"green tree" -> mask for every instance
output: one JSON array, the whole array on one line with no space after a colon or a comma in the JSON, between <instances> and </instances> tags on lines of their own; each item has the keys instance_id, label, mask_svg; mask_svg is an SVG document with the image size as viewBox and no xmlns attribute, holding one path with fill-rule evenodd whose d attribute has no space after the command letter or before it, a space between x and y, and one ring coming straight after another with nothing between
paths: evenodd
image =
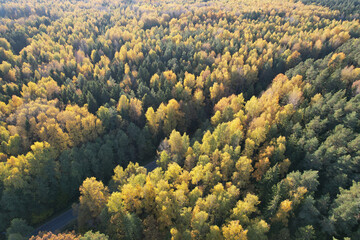
<instances>
[{"instance_id":1,"label":"green tree","mask_svg":"<svg viewBox=\"0 0 360 240\"><path fill-rule=\"evenodd\" d=\"M8 238L9 239L28 239L28 238L34 229L30 226L29 226L25 220L17 218L16 218L12 220L10 225L8 229L6 230L6 234Z\"/></svg>"},{"instance_id":2,"label":"green tree","mask_svg":"<svg viewBox=\"0 0 360 240\"><path fill-rule=\"evenodd\" d=\"M347 236L352 238L356 238L360 236L359 233L359 221L358 214L360 211L360 184L354 181L352 185L349 189L340 189L340 192L335 200L331 211L331 215L330 220L335 225L336 229L336 234L340 236Z\"/></svg>"}]
</instances>

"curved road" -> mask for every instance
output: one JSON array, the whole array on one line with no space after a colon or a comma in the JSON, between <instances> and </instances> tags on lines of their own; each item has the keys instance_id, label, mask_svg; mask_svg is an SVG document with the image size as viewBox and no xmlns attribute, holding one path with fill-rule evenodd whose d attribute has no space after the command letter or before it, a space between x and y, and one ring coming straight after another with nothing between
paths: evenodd
<instances>
[{"instance_id":1,"label":"curved road","mask_svg":"<svg viewBox=\"0 0 360 240\"><path fill-rule=\"evenodd\" d=\"M52 219L36 229L34 231L31 235L38 235L39 232L43 231L50 232L48 231L54 232L59 231L71 223L71 222L76 220L77 216L74 215L72 208ZM157 166L156 162L155 160L144 166L149 172L150 172L156 168Z\"/></svg>"}]
</instances>

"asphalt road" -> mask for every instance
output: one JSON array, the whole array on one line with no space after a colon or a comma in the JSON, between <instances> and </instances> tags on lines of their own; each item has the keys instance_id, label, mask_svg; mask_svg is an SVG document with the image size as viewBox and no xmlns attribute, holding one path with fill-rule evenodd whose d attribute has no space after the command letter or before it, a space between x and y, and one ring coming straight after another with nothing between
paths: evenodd
<instances>
[{"instance_id":1,"label":"asphalt road","mask_svg":"<svg viewBox=\"0 0 360 240\"><path fill-rule=\"evenodd\" d=\"M44 224L38 228L31 234L35 235L39 234L38 233L43 231L48 232L50 231L54 233L60 230L76 219L76 217L73 213L73 209L69 209L58 216L52 219Z\"/></svg>"},{"instance_id":2,"label":"asphalt road","mask_svg":"<svg viewBox=\"0 0 360 240\"><path fill-rule=\"evenodd\" d=\"M44 224L35 230L32 234L32 235L36 235L40 232L43 231L48 232L50 231L54 233L61 230L68 225L73 221L76 220L77 216L75 216L72 209L70 209L55 217ZM153 161L144 166L149 172L150 172L156 168L157 166L156 161Z\"/></svg>"},{"instance_id":3,"label":"asphalt road","mask_svg":"<svg viewBox=\"0 0 360 240\"><path fill-rule=\"evenodd\" d=\"M149 172L153 171L154 169L158 167L156 163L156 160L153 161L149 163L144 166L147 170Z\"/></svg>"}]
</instances>

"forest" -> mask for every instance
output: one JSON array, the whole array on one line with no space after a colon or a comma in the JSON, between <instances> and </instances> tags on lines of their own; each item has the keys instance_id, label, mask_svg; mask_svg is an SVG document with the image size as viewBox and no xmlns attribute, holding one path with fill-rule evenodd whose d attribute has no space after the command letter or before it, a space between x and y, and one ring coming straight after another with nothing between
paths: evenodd
<instances>
[{"instance_id":1,"label":"forest","mask_svg":"<svg viewBox=\"0 0 360 240\"><path fill-rule=\"evenodd\" d=\"M1 0L0 5L0 239L109 240L116 239L133 240L148 239L191 240L252 240L293 239L297 240L360 239L360 0L68 0L62 1L40 0ZM71 206L77 217L72 226L55 232L34 230ZM145 165L156 161L157 168L148 171Z\"/></svg>"}]
</instances>

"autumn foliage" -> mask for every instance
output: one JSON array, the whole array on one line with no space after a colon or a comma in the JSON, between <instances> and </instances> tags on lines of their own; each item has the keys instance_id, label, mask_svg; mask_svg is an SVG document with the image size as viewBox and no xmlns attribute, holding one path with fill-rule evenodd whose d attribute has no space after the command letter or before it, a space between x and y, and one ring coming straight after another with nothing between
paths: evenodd
<instances>
[{"instance_id":1,"label":"autumn foliage","mask_svg":"<svg viewBox=\"0 0 360 240\"><path fill-rule=\"evenodd\" d=\"M77 223L74 232L55 233L45 232L30 239L299 239L360 238L359 224L360 110L360 28L358 6L355 0L300 0L161 1L157 0L85 1L10 1L2 2L0 10L0 230L10 239L24 239L29 237L31 226L39 226L55 214L76 202ZM149 172L143 165L156 160L157 168Z\"/></svg>"}]
</instances>

